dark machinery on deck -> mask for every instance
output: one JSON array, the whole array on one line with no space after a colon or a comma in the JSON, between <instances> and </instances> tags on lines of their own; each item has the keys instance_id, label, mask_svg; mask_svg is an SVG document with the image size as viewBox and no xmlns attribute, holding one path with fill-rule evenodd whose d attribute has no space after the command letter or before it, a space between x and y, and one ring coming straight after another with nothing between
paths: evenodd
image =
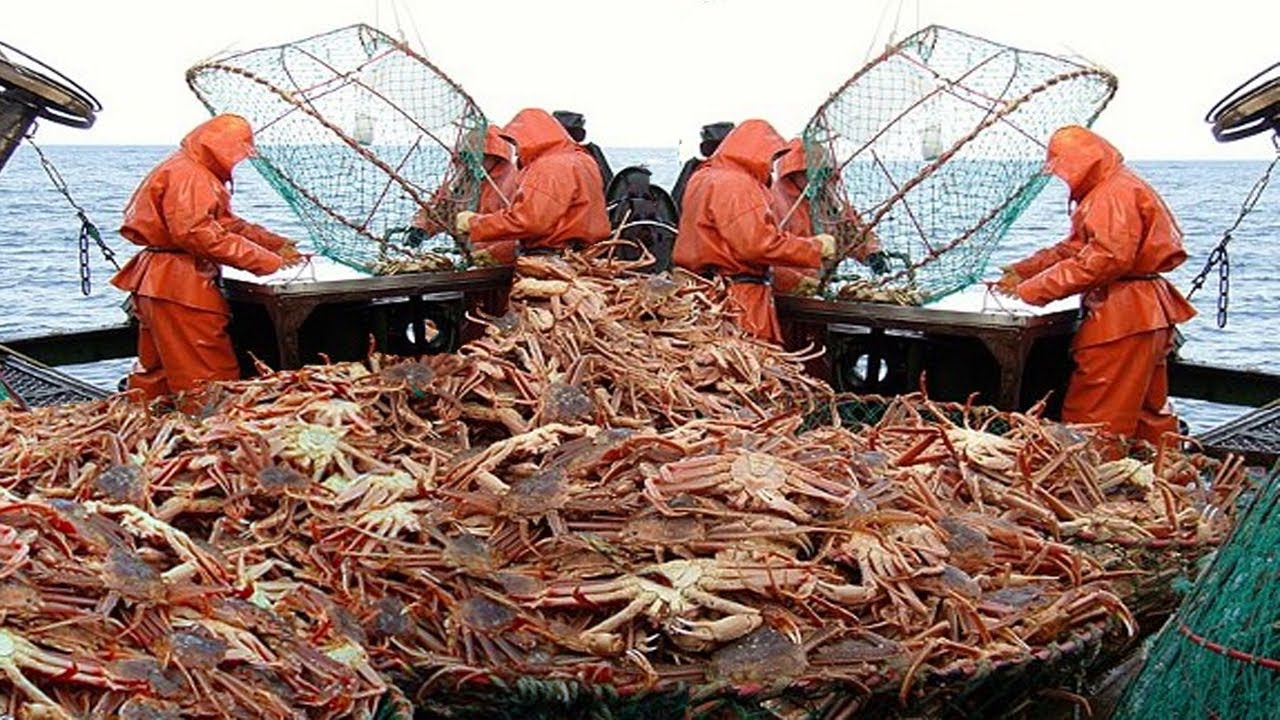
<instances>
[{"instance_id":1,"label":"dark machinery on deck","mask_svg":"<svg viewBox=\"0 0 1280 720\"><path fill-rule=\"evenodd\" d=\"M1210 109L1205 118L1211 124L1214 137L1221 142L1229 142L1249 137L1268 130L1280 133L1280 75L1275 72L1280 69L1279 61L1251 78L1224 97Z\"/></svg>"},{"instance_id":2,"label":"dark machinery on deck","mask_svg":"<svg viewBox=\"0 0 1280 720\"><path fill-rule=\"evenodd\" d=\"M621 170L612 178L606 192L611 227L617 236L637 243L645 248L655 259L649 271L658 272L669 270L678 222L678 210L670 195L661 187L651 183L651 170L642 166L630 166ZM617 253L626 259L639 259L639 249L632 250L624 248Z\"/></svg>"},{"instance_id":3,"label":"dark machinery on deck","mask_svg":"<svg viewBox=\"0 0 1280 720\"><path fill-rule=\"evenodd\" d=\"M37 119L42 118L60 124L81 128L91 127L102 106L90 93L60 73L10 45L0 41L0 168L3 167L19 143L26 137Z\"/></svg>"}]
</instances>

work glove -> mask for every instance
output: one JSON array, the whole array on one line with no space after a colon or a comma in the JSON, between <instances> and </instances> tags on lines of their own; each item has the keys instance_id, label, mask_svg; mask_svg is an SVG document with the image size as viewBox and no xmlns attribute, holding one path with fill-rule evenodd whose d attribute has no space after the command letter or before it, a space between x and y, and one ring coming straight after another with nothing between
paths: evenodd
<instances>
[{"instance_id":1,"label":"work glove","mask_svg":"<svg viewBox=\"0 0 1280 720\"><path fill-rule=\"evenodd\" d=\"M818 292L818 283L816 279L806 276L798 281L792 291L795 295L807 297L812 297Z\"/></svg>"},{"instance_id":2,"label":"work glove","mask_svg":"<svg viewBox=\"0 0 1280 720\"><path fill-rule=\"evenodd\" d=\"M887 274L890 270L890 266L888 256L883 252L877 251L866 256L865 263L874 274L879 275Z\"/></svg>"},{"instance_id":3,"label":"work glove","mask_svg":"<svg viewBox=\"0 0 1280 720\"><path fill-rule=\"evenodd\" d=\"M1012 267L1007 266L1002 269L1002 275L995 285L993 290L1009 297L1018 298L1017 287L1022 281L1022 279Z\"/></svg>"},{"instance_id":4,"label":"work glove","mask_svg":"<svg viewBox=\"0 0 1280 720\"><path fill-rule=\"evenodd\" d=\"M419 227L410 227L404 234L403 244L411 248L419 248L425 241L430 239L431 234L424 229Z\"/></svg>"},{"instance_id":5,"label":"work glove","mask_svg":"<svg viewBox=\"0 0 1280 720\"><path fill-rule=\"evenodd\" d=\"M458 234L468 234L470 230L471 221L478 213L471 211L462 211L457 214L455 224L455 228Z\"/></svg>"},{"instance_id":6,"label":"work glove","mask_svg":"<svg viewBox=\"0 0 1280 720\"><path fill-rule=\"evenodd\" d=\"M815 236L815 239L819 242L821 250L821 256L824 260L834 257L836 250L836 242L834 236L824 233Z\"/></svg>"},{"instance_id":7,"label":"work glove","mask_svg":"<svg viewBox=\"0 0 1280 720\"><path fill-rule=\"evenodd\" d=\"M306 256L301 253L293 241L287 241L278 249L277 254L282 258L282 268L294 267L301 264L306 261Z\"/></svg>"},{"instance_id":8,"label":"work glove","mask_svg":"<svg viewBox=\"0 0 1280 720\"><path fill-rule=\"evenodd\" d=\"M301 254L299 251L295 242L291 240L286 240L276 252L284 261L286 265L290 264L301 258Z\"/></svg>"},{"instance_id":9,"label":"work glove","mask_svg":"<svg viewBox=\"0 0 1280 720\"><path fill-rule=\"evenodd\" d=\"M490 251L486 249L472 251L471 257L472 263L476 268L485 268L494 267L499 264Z\"/></svg>"}]
</instances>

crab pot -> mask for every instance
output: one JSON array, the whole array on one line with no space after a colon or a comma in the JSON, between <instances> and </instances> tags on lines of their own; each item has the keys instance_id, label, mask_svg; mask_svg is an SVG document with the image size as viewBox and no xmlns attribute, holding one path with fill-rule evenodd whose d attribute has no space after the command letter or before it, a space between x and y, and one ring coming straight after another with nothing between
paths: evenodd
<instances>
[{"instance_id":1,"label":"crab pot","mask_svg":"<svg viewBox=\"0 0 1280 720\"><path fill-rule=\"evenodd\" d=\"M1115 94L1117 79L1107 70L1029 49L1018 48L944 27L931 25L911 35L860 69L818 109L803 131L815 229L835 235L848 252L870 232L889 261L889 271L880 275L850 257L824 270L819 285L837 291L860 282L919 294L926 302L957 291L982 277L990 256L1010 226L1048 181L1041 172L1047 141L1055 130L1067 124L1090 125Z\"/></svg>"},{"instance_id":2,"label":"crab pot","mask_svg":"<svg viewBox=\"0 0 1280 720\"><path fill-rule=\"evenodd\" d=\"M223 55L197 64L187 71L187 84L211 113L234 113L246 118L254 129L258 154L250 161L297 215L320 254L352 267L369 270L389 245L410 249L408 229L415 214L424 213L437 225L450 228L457 210L474 209L479 187L481 142L487 121L469 95L453 80L402 42L367 25L355 25L280 45Z\"/></svg>"}]
</instances>

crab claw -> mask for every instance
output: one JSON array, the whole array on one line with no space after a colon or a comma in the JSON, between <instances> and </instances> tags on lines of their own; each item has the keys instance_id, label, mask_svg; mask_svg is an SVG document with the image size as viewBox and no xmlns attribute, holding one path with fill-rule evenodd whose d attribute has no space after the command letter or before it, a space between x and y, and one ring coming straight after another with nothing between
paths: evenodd
<instances>
[{"instance_id":1,"label":"crab claw","mask_svg":"<svg viewBox=\"0 0 1280 720\"><path fill-rule=\"evenodd\" d=\"M715 621L703 620L692 620L678 617L673 619L669 626L671 632L688 637L693 640L708 643L724 642L736 639L758 628L763 623L763 616L759 614L744 614L733 614Z\"/></svg>"},{"instance_id":2,"label":"crab claw","mask_svg":"<svg viewBox=\"0 0 1280 720\"><path fill-rule=\"evenodd\" d=\"M874 600L879 591L873 586L871 587L859 585L829 583L824 581L818 581L817 587L820 594L827 599L846 605L862 605Z\"/></svg>"}]
</instances>

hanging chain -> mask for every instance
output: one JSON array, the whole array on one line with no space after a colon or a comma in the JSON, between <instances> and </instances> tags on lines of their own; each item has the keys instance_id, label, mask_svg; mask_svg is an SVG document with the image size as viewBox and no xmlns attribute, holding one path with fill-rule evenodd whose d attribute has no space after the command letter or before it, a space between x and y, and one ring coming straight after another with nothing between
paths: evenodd
<instances>
[{"instance_id":1,"label":"hanging chain","mask_svg":"<svg viewBox=\"0 0 1280 720\"><path fill-rule=\"evenodd\" d=\"M1203 285L1209 273L1217 266L1219 275L1217 305L1217 327L1222 329L1226 325L1229 300L1230 278L1230 263L1228 249L1228 244L1232 238L1232 234L1240 225L1246 216L1252 212L1269 182L1272 172L1280 161L1280 132L1273 136L1272 141L1277 153L1263 174L1246 196L1239 214L1233 223L1224 233L1222 238L1217 245L1210 253L1203 268L1193 279L1187 296L1190 300Z\"/></svg>"},{"instance_id":2,"label":"hanging chain","mask_svg":"<svg viewBox=\"0 0 1280 720\"><path fill-rule=\"evenodd\" d=\"M79 275L82 295L89 296L91 289L89 254L89 242L92 238L104 257L116 270L120 269L113 250L104 242L98 228L89 218L85 209L74 200L69 191L66 183L60 173L33 139L35 128L34 123L24 138L39 156L42 166L55 188L60 192L75 211L81 223L78 241Z\"/></svg>"}]
</instances>

